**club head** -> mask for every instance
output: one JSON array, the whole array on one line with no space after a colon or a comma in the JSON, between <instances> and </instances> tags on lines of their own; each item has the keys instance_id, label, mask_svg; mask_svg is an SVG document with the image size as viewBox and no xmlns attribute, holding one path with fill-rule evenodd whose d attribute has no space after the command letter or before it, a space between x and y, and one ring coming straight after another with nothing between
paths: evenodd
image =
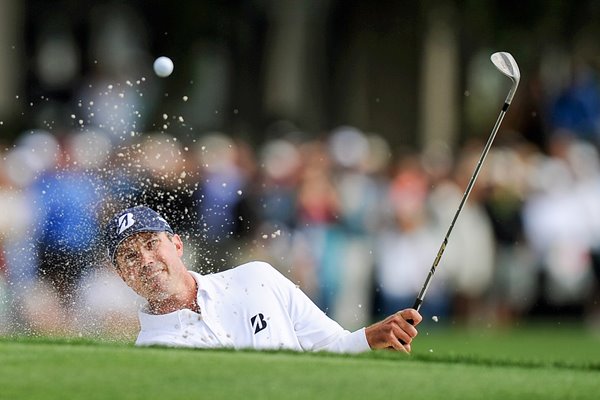
<instances>
[{"instance_id":1,"label":"club head","mask_svg":"<svg viewBox=\"0 0 600 400\"><path fill-rule=\"evenodd\" d=\"M498 70L508 77L513 81L513 85L506 100L506 104L510 104L518 86L520 79L520 71L518 65L513 57L510 53L506 52L496 52L490 56L492 62Z\"/></svg>"}]
</instances>

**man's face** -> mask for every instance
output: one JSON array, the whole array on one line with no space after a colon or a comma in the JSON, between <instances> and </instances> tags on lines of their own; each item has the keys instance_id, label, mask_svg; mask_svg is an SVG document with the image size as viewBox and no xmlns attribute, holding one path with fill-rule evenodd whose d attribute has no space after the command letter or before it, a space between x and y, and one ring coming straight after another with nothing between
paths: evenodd
<instances>
[{"instance_id":1,"label":"man's face","mask_svg":"<svg viewBox=\"0 0 600 400\"><path fill-rule=\"evenodd\" d=\"M178 280L182 272L188 273L182 262L183 247L180 237L176 235L169 236L164 232L142 232L133 235L125 240L117 249L116 258L116 265L118 274L136 293L150 301L159 301L168 298L176 293Z\"/></svg>"}]
</instances>

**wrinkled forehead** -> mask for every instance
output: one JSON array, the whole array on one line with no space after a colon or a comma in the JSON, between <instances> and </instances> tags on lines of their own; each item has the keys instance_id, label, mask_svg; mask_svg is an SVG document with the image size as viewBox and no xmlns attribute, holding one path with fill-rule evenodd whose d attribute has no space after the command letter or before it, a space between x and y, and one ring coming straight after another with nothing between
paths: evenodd
<instances>
[{"instance_id":1,"label":"wrinkled forehead","mask_svg":"<svg viewBox=\"0 0 600 400\"><path fill-rule=\"evenodd\" d=\"M159 237L165 233L163 232L140 232L131 235L122 242L117 249L116 255L117 257L121 254L128 250L134 249L142 245L153 238Z\"/></svg>"}]
</instances>

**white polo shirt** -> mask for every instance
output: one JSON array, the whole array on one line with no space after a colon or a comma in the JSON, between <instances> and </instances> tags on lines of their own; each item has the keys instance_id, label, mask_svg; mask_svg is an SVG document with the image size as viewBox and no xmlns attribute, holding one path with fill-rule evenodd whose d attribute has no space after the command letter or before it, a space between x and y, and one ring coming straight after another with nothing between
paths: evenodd
<instances>
[{"instance_id":1,"label":"white polo shirt","mask_svg":"<svg viewBox=\"0 0 600 400\"><path fill-rule=\"evenodd\" d=\"M189 271L198 283L197 301L202 314L185 309L162 315L151 315L143 309L139 313L141 328L135 345L157 345L210 348L223 347L241 349L245 348L264 349L289 349L299 351L328 351L344 353L356 353L370 350L363 328L351 333L332 320L309 299L298 287L267 263L261 262L251 262L220 273L204 275Z\"/></svg>"}]
</instances>

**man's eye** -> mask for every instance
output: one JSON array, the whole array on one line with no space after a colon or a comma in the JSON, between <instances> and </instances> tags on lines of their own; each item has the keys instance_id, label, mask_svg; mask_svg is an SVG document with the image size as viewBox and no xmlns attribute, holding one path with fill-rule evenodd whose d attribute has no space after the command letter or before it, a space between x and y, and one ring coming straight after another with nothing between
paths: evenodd
<instances>
[{"instance_id":1,"label":"man's eye","mask_svg":"<svg viewBox=\"0 0 600 400\"><path fill-rule=\"evenodd\" d=\"M133 253L128 253L123 256L123 259L127 262L131 262L135 261L137 257L136 253L135 253L131 252Z\"/></svg>"},{"instance_id":2,"label":"man's eye","mask_svg":"<svg viewBox=\"0 0 600 400\"><path fill-rule=\"evenodd\" d=\"M147 249L152 250L157 248L159 242L160 241L156 238L149 240L146 245Z\"/></svg>"}]
</instances>

